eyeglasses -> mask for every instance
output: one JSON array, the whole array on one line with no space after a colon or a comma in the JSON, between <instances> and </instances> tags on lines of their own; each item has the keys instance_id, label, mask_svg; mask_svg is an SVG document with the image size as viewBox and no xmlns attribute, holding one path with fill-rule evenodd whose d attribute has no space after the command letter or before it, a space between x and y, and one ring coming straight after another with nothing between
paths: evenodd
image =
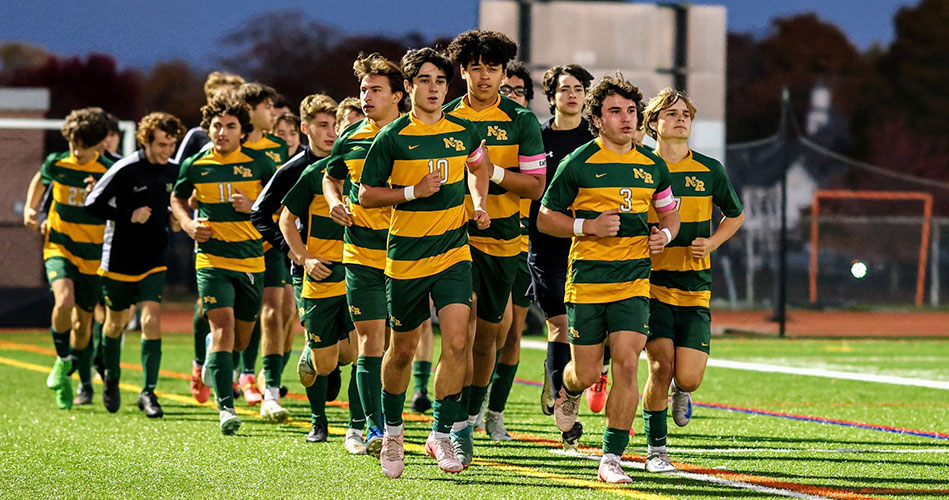
<instances>
[{"instance_id":1,"label":"eyeglasses","mask_svg":"<svg viewBox=\"0 0 949 500\"><path fill-rule=\"evenodd\" d=\"M520 97L526 96L527 91L526 87L520 86L514 87L507 85L502 85L499 89L501 95L507 96L512 95L512 93Z\"/></svg>"}]
</instances>

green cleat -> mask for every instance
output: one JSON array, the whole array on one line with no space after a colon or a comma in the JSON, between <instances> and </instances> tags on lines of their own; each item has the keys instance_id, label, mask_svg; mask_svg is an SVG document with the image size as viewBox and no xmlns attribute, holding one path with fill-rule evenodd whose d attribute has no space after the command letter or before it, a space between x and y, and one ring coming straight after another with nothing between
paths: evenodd
<instances>
[{"instance_id":1,"label":"green cleat","mask_svg":"<svg viewBox=\"0 0 949 500\"><path fill-rule=\"evenodd\" d=\"M73 404L73 391L71 379L67 376L61 385L55 389L56 393L56 404L59 409L68 410L72 408Z\"/></svg>"},{"instance_id":2,"label":"green cleat","mask_svg":"<svg viewBox=\"0 0 949 500\"><path fill-rule=\"evenodd\" d=\"M472 426L468 425L464 430L450 433L450 440L457 458L461 463L464 468L468 468L472 461L473 457L473 447Z\"/></svg>"},{"instance_id":3,"label":"green cleat","mask_svg":"<svg viewBox=\"0 0 949 500\"><path fill-rule=\"evenodd\" d=\"M72 361L67 361L57 357L55 362L46 380L47 387L53 390L56 390L69 381L69 374L72 369Z\"/></svg>"}]
</instances>

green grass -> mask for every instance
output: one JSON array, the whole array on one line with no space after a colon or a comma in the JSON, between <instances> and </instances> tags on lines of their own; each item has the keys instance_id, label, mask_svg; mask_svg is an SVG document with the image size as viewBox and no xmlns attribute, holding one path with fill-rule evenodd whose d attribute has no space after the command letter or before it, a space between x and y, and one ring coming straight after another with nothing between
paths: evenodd
<instances>
[{"instance_id":1,"label":"green grass","mask_svg":"<svg viewBox=\"0 0 949 500\"><path fill-rule=\"evenodd\" d=\"M0 376L5 383L0 402L0 497L147 497L352 498L357 496L395 498L593 498L652 495L677 498L775 498L775 492L758 492L681 476L652 475L627 467L635 482L627 488L595 490L596 462L554 453L542 440L560 440L552 419L539 413L539 388L516 383L505 414L508 429L530 438L496 445L476 433L476 454L483 460L457 476L439 472L430 458L409 449L403 479L387 481L373 459L347 455L341 442L349 411L341 407L330 407L331 436L328 444L304 444L309 412L305 401L289 398L284 401L296 421L281 425L263 423L255 416L242 416L244 423L237 436L225 437L218 432L216 410L195 405L185 380L162 376L158 391L179 395L160 398L167 416L160 420L147 420L135 406L135 391L123 391L121 411L109 415L101 404L101 385L97 385L94 405L58 411L44 381L53 356L22 349L11 342L51 350L48 333L0 334ZM697 407L692 422L682 430L669 421L671 458L707 476L711 468L722 478L791 483L778 486L841 498L851 491L875 498L931 498L949 496L949 440ZM935 389L709 367L703 387L695 394L695 401L949 434L949 390ZM713 358L892 375L949 381L949 342L933 340L795 340L715 338ZM193 352L190 335L172 334L165 336L162 369L187 374ZM541 381L543 351L523 349L518 378ZM603 416L591 414L583 404L584 444L599 447ZM423 444L430 424L407 421L406 442ZM138 334L129 334L122 361L139 365ZM640 457L645 448L640 415L628 451ZM141 372L124 368L123 383L141 385ZM293 393L303 393L290 364L285 380ZM22 363L42 366L39 372ZM641 365L640 387L646 378Z\"/></svg>"}]
</instances>

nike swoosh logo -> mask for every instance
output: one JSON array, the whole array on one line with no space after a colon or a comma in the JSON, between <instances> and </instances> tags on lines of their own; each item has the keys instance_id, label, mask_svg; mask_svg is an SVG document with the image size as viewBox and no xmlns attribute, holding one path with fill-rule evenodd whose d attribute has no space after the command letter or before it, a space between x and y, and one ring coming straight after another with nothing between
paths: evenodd
<instances>
[{"instance_id":1,"label":"nike swoosh logo","mask_svg":"<svg viewBox=\"0 0 949 500\"><path fill-rule=\"evenodd\" d=\"M206 171L202 172L201 173L202 176L207 175L210 173Z\"/></svg>"},{"instance_id":2,"label":"nike swoosh logo","mask_svg":"<svg viewBox=\"0 0 949 500\"><path fill-rule=\"evenodd\" d=\"M701 346L706 347L710 345L707 343L701 343Z\"/></svg>"},{"instance_id":3,"label":"nike swoosh logo","mask_svg":"<svg viewBox=\"0 0 949 500\"><path fill-rule=\"evenodd\" d=\"M420 146L417 143L416 145L412 145L407 148L410 150L412 150Z\"/></svg>"},{"instance_id":4,"label":"nike swoosh logo","mask_svg":"<svg viewBox=\"0 0 949 500\"><path fill-rule=\"evenodd\" d=\"M606 175L606 173L598 173L600 174L595 174L595 178L600 178Z\"/></svg>"},{"instance_id":5,"label":"nike swoosh logo","mask_svg":"<svg viewBox=\"0 0 949 500\"><path fill-rule=\"evenodd\" d=\"M147 189L147 186L137 186L133 188L133 192L137 193L140 192L141 192Z\"/></svg>"},{"instance_id":6,"label":"nike swoosh logo","mask_svg":"<svg viewBox=\"0 0 949 500\"><path fill-rule=\"evenodd\" d=\"M355 146L350 150L355 151L360 150L364 148L360 146Z\"/></svg>"}]
</instances>

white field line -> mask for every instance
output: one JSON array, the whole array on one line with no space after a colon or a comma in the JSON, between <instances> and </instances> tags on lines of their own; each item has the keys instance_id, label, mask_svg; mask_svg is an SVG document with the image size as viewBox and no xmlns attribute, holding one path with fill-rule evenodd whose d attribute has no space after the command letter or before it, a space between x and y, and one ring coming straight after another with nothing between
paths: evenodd
<instances>
[{"instance_id":1,"label":"white field line","mask_svg":"<svg viewBox=\"0 0 949 500\"><path fill-rule=\"evenodd\" d=\"M680 471L665 473L663 475L672 475L689 479L696 481L719 484L730 487L749 490L765 494L793 498L813 500L833 500L826 497L788 490L721 478L713 475L695 473ZM601 456L574 451L568 451L552 449L552 453L574 456L583 459L594 461L599 461ZM622 465L628 469L633 468L645 471L645 463L627 461L623 460Z\"/></svg>"},{"instance_id":2,"label":"white field line","mask_svg":"<svg viewBox=\"0 0 949 500\"><path fill-rule=\"evenodd\" d=\"M750 371L810 376L866 382L881 383L906 386L914 386L935 389L949 390L949 381L941 381L883 375L814 368L806 368L760 363L755 363L709 358L708 366ZM530 340L522 340L521 347L529 349L546 350L546 341ZM646 356L642 353L641 360Z\"/></svg>"},{"instance_id":3,"label":"white field line","mask_svg":"<svg viewBox=\"0 0 949 500\"><path fill-rule=\"evenodd\" d=\"M714 454L719 453L726 454L781 453L795 454L804 453L849 454L910 454L949 453L949 448L907 449L851 449L847 448L833 449L811 449L779 448L737 448L717 449L713 448L707 449L690 449L684 448L680 449L670 448L669 453L673 455L677 453L700 454Z\"/></svg>"}]
</instances>

